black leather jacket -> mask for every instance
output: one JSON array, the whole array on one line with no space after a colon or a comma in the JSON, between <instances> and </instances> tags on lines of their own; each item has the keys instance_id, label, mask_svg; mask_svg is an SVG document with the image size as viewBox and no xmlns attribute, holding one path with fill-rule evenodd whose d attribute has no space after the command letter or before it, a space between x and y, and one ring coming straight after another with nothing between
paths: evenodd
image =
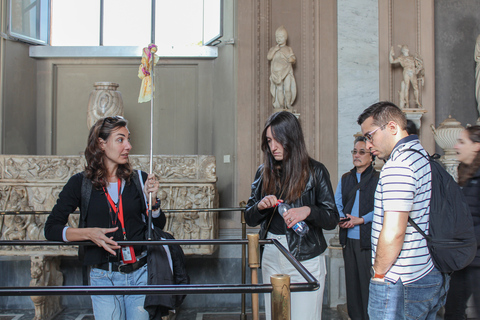
<instances>
[{"instance_id":1,"label":"black leather jacket","mask_svg":"<svg viewBox=\"0 0 480 320\"><path fill-rule=\"evenodd\" d=\"M302 237L298 236L292 229L286 229L286 236L290 252L299 261L310 259L319 255L325 251L327 244L322 229L333 230L337 225L339 221L339 217L334 198L334 193L331 184L329 174L325 166L311 158L310 165L314 174L310 176L305 189L300 198L293 203L293 207L299 207L306 206L310 207L311 211L310 215L305 220L309 227L309 231L306 236ZM279 214L271 208L259 211L257 206L264 196L262 193L263 165L261 165L256 172L255 179L252 185L252 192L245 211L245 219L247 224L253 227L261 224L260 230L260 234L266 234L266 230L271 214Z\"/></svg>"},{"instance_id":2,"label":"black leather jacket","mask_svg":"<svg viewBox=\"0 0 480 320\"><path fill-rule=\"evenodd\" d=\"M471 211L477 243L477 252L475 258L469 266L480 267L480 168L466 184L462 189L463 193Z\"/></svg>"}]
</instances>

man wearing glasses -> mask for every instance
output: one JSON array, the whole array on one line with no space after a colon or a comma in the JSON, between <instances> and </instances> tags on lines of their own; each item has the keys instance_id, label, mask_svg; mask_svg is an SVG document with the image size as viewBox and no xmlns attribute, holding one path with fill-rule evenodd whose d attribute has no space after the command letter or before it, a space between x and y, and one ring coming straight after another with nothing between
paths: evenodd
<instances>
[{"instance_id":1,"label":"man wearing glasses","mask_svg":"<svg viewBox=\"0 0 480 320\"><path fill-rule=\"evenodd\" d=\"M337 186L335 197L336 204L340 215L339 230L340 244L342 245L345 268L345 272L348 315L353 320L368 320L368 303L371 262L371 229L374 205L374 194L379 178L379 174L372 165L374 157L366 147L366 137L360 136L355 139L352 154L354 168L343 175Z\"/></svg>"},{"instance_id":2,"label":"man wearing glasses","mask_svg":"<svg viewBox=\"0 0 480 320\"><path fill-rule=\"evenodd\" d=\"M445 302L449 276L443 276L434 266L425 239L408 222L409 216L428 234L431 190L431 169L427 159L428 155L420 143L417 135L408 135L406 128L406 119L404 113L391 102L379 102L364 110L358 118L358 122L367 141L366 146L372 154L386 160L381 172L375 195L375 206L372 227L372 277L370 281L368 312L370 319L435 319L437 312ZM409 151L406 149L414 149L420 152Z\"/></svg>"}]
</instances>

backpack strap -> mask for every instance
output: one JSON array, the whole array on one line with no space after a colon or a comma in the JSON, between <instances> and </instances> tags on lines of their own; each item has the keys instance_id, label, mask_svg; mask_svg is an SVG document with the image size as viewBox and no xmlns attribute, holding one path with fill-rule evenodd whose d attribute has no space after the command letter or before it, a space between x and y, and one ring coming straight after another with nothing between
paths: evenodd
<instances>
[{"instance_id":1,"label":"backpack strap","mask_svg":"<svg viewBox=\"0 0 480 320\"><path fill-rule=\"evenodd\" d=\"M143 190L143 178L141 172L141 170L134 170L132 173L132 179L140 195L146 200ZM144 212L145 213L147 209L146 202L144 201L142 201L142 212Z\"/></svg>"},{"instance_id":2,"label":"backpack strap","mask_svg":"<svg viewBox=\"0 0 480 320\"><path fill-rule=\"evenodd\" d=\"M88 207L90 200L91 195L93 186L92 181L86 177L85 171L82 172L83 176L81 190L81 201L79 223L79 228L85 227L86 223L86 219ZM83 285L88 285L88 267L82 264L82 273ZM80 260L83 260L84 254L84 246L80 245L78 251L78 256Z\"/></svg>"},{"instance_id":3,"label":"backpack strap","mask_svg":"<svg viewBox=\"0 0 480 320\"><path fill-rule=\"evenodd\" d=\"M413 220L409 215L408 220L408 221L427 241L427 242L431 240L431 236L428 235L422 230L420 228ZM427 156L426 156L418 150L411 148L410 148L402 151L402 153L406 151L412 151L418 153L423 157L427 159L429 162L430 163L436 159L437 159L438 154L430 155L427 151Z\"/></svg>"},{"instance_id":4,"label":"backpack strap","mask_svg":"<svg viewBox=\"0 0 480 320\"><path fill-rule=\"evenodd\" d=\"M81 205L80 210L79 227L82 228L85 226L86 222L86 217L93 186L92 181L86 177L86 175L85 170L83 173L82 171L83 177L81 189Z\"/></svg>"},{"instance_id":5,"label":"backpack strap","mask_svg":"<svg viewBox=\"0 0 480 320\"><path fill-rule=\"evenodd\" d=\"M415 223L411 217L408 217L408 222L423 236L427 241L427 242L431 240L431 236L427 235L426 234L423 230L421 230L419 226Z\"/></svg>"},{"instance_id":6,"label":"backpack strap","mask_svg":"<svg viewBox=\"0 0 480 320\"><path fill-rule=\"evenodd\" d=\"M425 158L430 162L432 158L433 157L429 155L428 152L424 151L427 153L427 156L426 156L418 150L411 148L403 150L400 152L402 153L406 151L411 151L415 152L419 154L423 157Z\"/></svg>"},{"instance_id":7,"label":"backpack strap","mask_svg":"<svg viewBox=\"0 0 480 320\"><path fill-rule=\"evenodd\" d=\"M144 215L144 220L147 226L147 237L148 239L149 232L154 235L154 232L148 231L149 230L154 230L153 224L151 225L150 226L148 222L149 220L147 213L148 208L146 195L143 191L144 187L144 184L141 170L136 170L138 171L133 171L132 178L136 186L138 191L143 197L144 201L142 201L142 211Z\"/></svg>"}]
</instances>

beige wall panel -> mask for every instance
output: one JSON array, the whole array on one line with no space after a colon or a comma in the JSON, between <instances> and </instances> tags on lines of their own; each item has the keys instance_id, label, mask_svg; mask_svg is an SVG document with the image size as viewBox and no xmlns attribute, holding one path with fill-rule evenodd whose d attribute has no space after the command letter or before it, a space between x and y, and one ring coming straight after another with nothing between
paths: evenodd
<instances>
[{"instance_id":1,"label":"beige wall panel","mask_svg":"<svg viewBox=\"0 0 480 320\"><path fill-rule=\"evenodd\" d=\"M2 123L0 124L2 141L2 152L10 154L31 154L36 152L36 105L35 101L37 85L35 79L35 61L28 57L28 45L18 42L2 40L3 45L0 54L4 55L0 60L4 64L0 66L2 69L0 73L3 77L0 82L3 94L1 102L3 108L2 113Z\"/></svg>"},{"instance_id":2,"label":"beige wall panel","mask_svg":"<svg viewBox=\"0 0 480 320\"><path fill-rule=\"evenodd\" d=\"M198 109L199 105L198 100L198 65L169 65L157 67L157 81L158 87L156 98L154 140L156 140L154 153L179 155L198 154L198 146L197 139L202 137L202 133L198 131L198 119L199 113Z\"/></svg>"},{"instance_id":3,"label":"beige wall panel","mask_svg":"<svg viewBox=\"0 0 480 320\"><path fill-rule=\"evenodd\" d=\"M315 11L317 18L315 35L318 40L315 43L315 49L314 53L315 63L315 79L317 79L313 90L315 94L315 106L319 109L315 116L315 131L309 130L309 132L315 133L315 152L314 156L326 166L329 172L332 183L335 187L338 167L337 162L338 153L337 147L338 99L337 44L337 5L336 0L320 0L321 5L316 7Z\"/></svg>"},{"instance_id":4,"label":"beige wall panel","mask_svg":"<svg viewBox=\"0 0 480 320\"><path fill-rule=\"evenodd\" d=\"M120 84L118 89L122 94L124 105L124 115L130 122L129 128L132 134L133 153L140 154L145 151L141 146L141 140L149 140L149 103L139 105L137 101L141 81L137 77L138 65L91 65L86 64L74 65L63 64L54 66L54 96L53 117L54 121L53 148L53 153L60 155L75 155L84 150L88 133L86 118L87 106L90 93L93 89L93 83L100 81L108 81ZM145 119L138 123L136 119Z\"/></svg>"},{"instance_id":5,"label":"beige wall panel","mask_svg":"<svg viewBox=\"0 0 480 320\"><path fill-rule=\"evenodd\" d=\"M55 120L54 135L54 153L61 155L68 155L77 154L85 148L88 131L86 123L86 113L89 95L93 87L93 83L99 81L110 81L120 84L118 89L122 94L124 105L124 114L129 122L129 128L132 133L131 139L133 147L132 152L136 154L148 154L150 141L150 102L140 104L137 102L141 81L137 77L138 65L58 65L54 68L55 72L55 99L53 116ZM197 65L156 65L156 83L157 93L155 97L154 122L154 154L197 154L197 118L198 112Z\"/></svg>"},{"instance_id":6,"label":"beige wall panel","mask_svg":"<svg viewBox=\"0 0 480 320\"><path fill-rule=\"evenodd\" d=\"M237 64L237 126L238 130L237 135L237 155L236 172L238 184L237 197L239 201L247 201L250 195L250 187L257 163L254 151L256 147L255 142L257 134L255 130L258 117L256 113L258 104L257 83L255 80L257 74L256 69L256 52L258 44L257 40L258 20L259 12L257 6L259 2L251 0L238 0L237 5L237 44L236 48Z\"/></svg>"}]
</instances>

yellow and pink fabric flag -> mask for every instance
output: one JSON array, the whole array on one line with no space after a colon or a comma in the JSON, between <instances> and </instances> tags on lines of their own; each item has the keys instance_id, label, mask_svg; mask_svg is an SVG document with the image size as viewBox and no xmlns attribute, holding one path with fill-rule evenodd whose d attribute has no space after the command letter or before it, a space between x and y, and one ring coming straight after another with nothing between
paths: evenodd
<instances>
[{"instance_id":1,"label":"yellow and pink fabric flag","mask_svg":"<svg viewBox=\"0 0 480 320\"><path fill-rule=\"evenodd\" d=\"M138 77L142 80L138 102L140 103L147 102L151 100L154 89L152 86L152 77L153 67L158 62L159 58L155 53L157 52L157 46L152 43L147 47L143 48L142 53L141 65L139 66ZM152 65L152 54L153 56L153 66Z\"/></svg>"}]
</instances>

